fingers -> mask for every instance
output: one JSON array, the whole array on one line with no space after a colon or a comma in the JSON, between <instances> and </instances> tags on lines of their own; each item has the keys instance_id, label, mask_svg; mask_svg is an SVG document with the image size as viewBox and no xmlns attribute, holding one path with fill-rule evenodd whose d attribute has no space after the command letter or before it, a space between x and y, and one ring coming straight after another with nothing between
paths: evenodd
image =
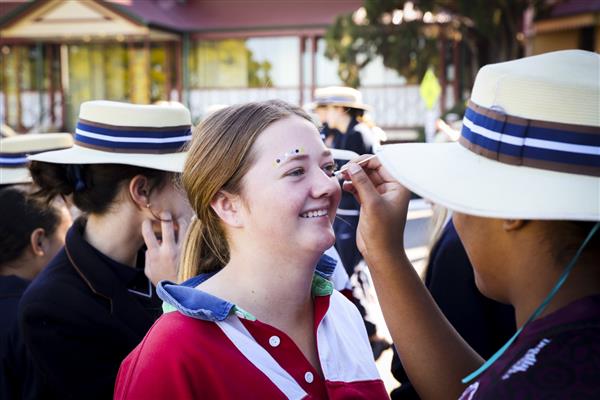
<instances>
[{"instance_id":1,"label":"fingers","mask_svg":"<svg viewBox=\"0 0 600 400\"><path fill-rule=\"evenodd\" d=\"M183 216L177 219L177 221L179 226L178 235L177 241L180 246L184 241L185 240L188 228L189 228L190 220L188 217Z\"/></svg>"},{"instance_id":2,"label":"fingers","mask_svg":"<svg viewBox=\"0 0 600 400\"><path fill-rule=\"evenodd\" d=\"M147 219L142 222L142 235L147 248L150 249L154 249L159 247L159 243L154 233L152 228L152 224L150 220Z\"/></svg>"},{"instance_id":3,"label":"fingers","mask_svg":"<svg viewBox=\"0 0 600 400\"><path fill-rule=\"evenodd\" d=\"M168 211L164 211L160 213L161 225L162 238L162 242L166 244L175 244L175 239L174 226L171 215Z\"/></svg>"},{"instance_id":4,"label":"fingers","mask_svg":"<svg viewBox=\"0 0 600 400\"><path fill-rule=\"evenodd\" d=\"M355 198L357 195L361 204L364 204L374 200L380 196L370 178L360 165L355 163L351 163L348 168L348 172L352 181L352 185L355 192ZM372 159L367 162L369 162L375 159Z\"/></svg>"}]
</instances>

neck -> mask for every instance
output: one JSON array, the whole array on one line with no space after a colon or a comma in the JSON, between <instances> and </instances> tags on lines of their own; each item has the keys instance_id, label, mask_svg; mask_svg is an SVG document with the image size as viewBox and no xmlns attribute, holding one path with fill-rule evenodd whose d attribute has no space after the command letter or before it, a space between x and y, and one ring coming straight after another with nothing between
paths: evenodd
<instances>
[{"instance_id":1,"label":"neck","mask_svg":"<svg viewBox=\"0 0 600 400\"><path fill-rule=\"evenodd\" d=\"M201 285L201 289L230 301L256 316L261 321L281 328L303 322L308 318L312 319L312 301L311 290L314 269L319 257L308 256L304 258L298 258L286 255L274 256L272 249L258 249L254 247L252 251L236 250L232 249L230 260L226 267L213 277Z\"/></svg>"},{"instance_id":2,"label":"neck","mask_svg":"<svg viewBox=\"0 0 600 400\"><path fill-rule=\"evenodd\" d=\"M135 217L122 208L121 209L102 215L91 214L88 218L84 234L84 239L91 245L99 251L114 260L118 262L132 267L136 266L137 253L143 244L143 239L141 233L141 222L137 223ZM129 223L124 223L124 221L133 221Z\"/></svg>"},{"instance_id":3,"label":"neck","mask_svg":"<svg viewBox=\"0 0 600 400\"><path fill-rule=\"evenodd\" d=\"M16 276L25 280L31 281L39 272L43 266L40 267L34 257L21 256L16 260L2 264L0 267L0 276Z\"/></svg>"},{"instance_id":4,"label":"neck","mask_svg":"<svg viewBox=\"0 0 600 400\"><path fill-rule=\"evenodd\" d=\"M344 134L348 132L348 128L352 120L350 116L345 113L340 116L339 123L339 127L338 125L337 129Z\"/></svg>"},{"instance_id":5,"label":"neck","mask_svg":"<svg viewBox=\"0 0 600 400\"><path fill-rule=\"evenodd\" d=\"M538 253L534 257L537 261L533 260L529 263L524 262L517 267L530 271L527 278L519 282L520 289L513 291L521 293L512 297L511 302L515 308L517 326L522 326L549 294L558 281L567 264L562 265ZM577 263L562 286L538 318L546 316L558 310L579 299L600 293L600 266L595 264L588 259L582 257Z\"/></svg>"}]
</instances>

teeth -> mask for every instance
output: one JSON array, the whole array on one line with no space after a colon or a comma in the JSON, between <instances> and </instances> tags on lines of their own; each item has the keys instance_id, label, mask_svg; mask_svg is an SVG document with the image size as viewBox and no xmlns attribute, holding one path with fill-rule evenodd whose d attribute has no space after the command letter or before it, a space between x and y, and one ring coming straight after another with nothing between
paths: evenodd
<instances>
[{"instance_id":1,"label":"teeth","mask_svg":"<svg viewBox=\"0 0 600 400\"><path fill-rule=\"evenodd\" d=\"M311 211L301 214L302 219L303 218L311 218L320 217L326 215L327 215L327 210L324 209L322 210Z\"/></svg>"}]
</instances>

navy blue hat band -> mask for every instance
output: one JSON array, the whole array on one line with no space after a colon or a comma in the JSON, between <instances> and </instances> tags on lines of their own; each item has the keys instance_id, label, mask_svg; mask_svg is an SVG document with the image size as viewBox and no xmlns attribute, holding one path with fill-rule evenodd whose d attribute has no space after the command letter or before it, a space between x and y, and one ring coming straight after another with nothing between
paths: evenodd
<instances>
[{"instance_id":1,"label":"navy blue hat band","mask_svg":"<svg viewBox=\"0 0 600 400\"><path fill-rule=\"evenodd\" d=\"M9 168L19 168L26 167L28 162L27 154L23 153L0 153L0 167Z\"/></svg>"},{"instance_id":2,"label":"navy blue hat band","mask_svg":"<svg viewBox=\"0 0 600 400\"><path fill-rule=\"evenodd\" d=\"M510 164L585 175L600 176L600 128L596 127L555 123L544 121L529 120L510 116L499 111L483 108L470 101L463 120L463 126L459 143L470 150L487 158Z\"/></svg>"},{"instance_id":3,"label":"navy blue hat band","mask_svg":"<svg viewBox=\"0 0 600 400\"><path fill-rule=\"evenodd\" d=\"M79 120L76 130L75 141L78 145L104 151L123 153L155 153L159 154L179 152L182 151L182 146L188 142L192 138L190 126L181 126L161 128L147 127L129 127L105 125Z\"/></svg>"}]
</instances>

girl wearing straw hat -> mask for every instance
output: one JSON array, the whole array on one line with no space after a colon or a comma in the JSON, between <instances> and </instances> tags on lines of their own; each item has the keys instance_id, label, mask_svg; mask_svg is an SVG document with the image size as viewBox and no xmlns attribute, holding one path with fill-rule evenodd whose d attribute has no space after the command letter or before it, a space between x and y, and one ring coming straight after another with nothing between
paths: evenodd
<instances>
[{"instance_id":1,"label":"girl wearing straw hat","mask_svg":"<svg viewBox=\"0 0 600 400\"><path fill-rule=\"evenodd\" d=\"M197 276L179 285L163 282L158 287L159 294L171 310L159 319L139 346L123 361L115 389L115 399L185 399L202 398L213 399L388 398L371 354L365 330L357 310L328 280L335 263L317 263L323 253L335 240L332 224L342 190L333 175L334 163L331 153L322 143L316 126L303 110L278 100L232 106L211 114L196 128L182 177L182 182L197 216L190 225L180 272L183 277Z\"/></svg>"},{"instance_id":2,"label":"girl wearing straw hat","mask_svg":"<svg viewBox=\"0 0 600 400\"><path fill-rule=\"evenodd\" d=\"M413 384L421 396L427 398L457 398L464 389L462 399L553 398L598 398L600 390L600 242L600 111L600 55L571 49L483 67L478 74L464 119L460 142L451 144L418 144L385 146L367 165L350 164L346 189L353 191L362 202L358 239L360 248L369 263L385 316L399 354ZM478 288L487 296L514 305L518 329L514 337L485 363L454 331L436 307L407 259L401 244L409 195L405 187L455 211L453 221L473 266Z\"/></svg>"},{"instance_id":3,"label":"girl wearing straw hat","mask_svg":"<svg viewBox=\"0 0 600 400\"><path fill-rule=\"evenodd\" d=\"M373 152L373 149L378 147L380 142L374 126L370 126L363 122L364 113L371 108L363 102L361 92L353 88L333 86L315 89L315 99L312 107L324 109L321 113L324 117L329 131L335 133L331 141L331 148L352 152L359 155ZM336 247L349 276L356 275L360 281L361 274L355 270L363 258L356 245L356 230L358 225L359 205L352 195L344 192L337 212L338 217L333 224L336 237ZM364 320L376 360L390 345L387 341L377 335L377 326L365 318ZM366 311L362 304L356 299L356 303L364 318ZM346 161L337 160L339 167Z\"/></svg>"},{"instance_id":4,"label":"girl wearing straw hat","mask_svg":"<svg viewBox=\"0 0 600 400\"><path fill-rule=\"evenodd\" d=\"M17 317L18 303L24 291L31 281L48 263L63 246L66 232L72 222L68 209L62 199L55 199L49 205L30 195L34 190L27 166L27 155L43 151L67 148L73 145L72 135L65 133L38 134L33 133L5 138L0 138L0 208L3 214L0 223L0 311L0 399L22 398L27 371L25 350L17 328Z\"/></svg>"},{"instance_id":5,"label":"girl wearing straw hat","mask_svg":"<svg viewBox=\"0 0 600 400\"><path fill-rule=\"evenodd\" d=\"M181 148L191 137L189 111L183 107L164 105L140 105L103 101L90 101L81 105L73 147L63 150L41 153L30 157L32 178L40 188L38 195L48 199L61 195L71 195L74 203L84 214L68 231L65 246L28 288L21 300L19 311L19 323L36 371L36 398L111 398L119 364L161 314L161 304L154 287L160 279L176 277L175 265L179 250L178 239L184 235L191 211L182 193L174 187L173 178L182 170L185 154ZM153 223L160 225L162 237L158 240L153 231ZM148 249L146 254L141 250L145 242Z\"/></svg>"}]
</instances>

